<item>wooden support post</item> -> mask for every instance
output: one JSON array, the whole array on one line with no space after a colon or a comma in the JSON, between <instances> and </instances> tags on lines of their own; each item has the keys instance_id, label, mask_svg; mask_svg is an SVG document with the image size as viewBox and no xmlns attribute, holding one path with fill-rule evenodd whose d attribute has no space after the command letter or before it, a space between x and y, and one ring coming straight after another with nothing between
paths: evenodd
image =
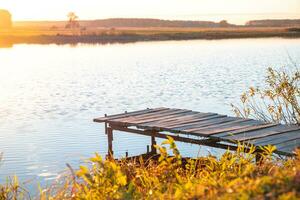
<instances>
[{"instance_id":1,"label":"wooden support post","mask_svg":"<svg viewBox=\"0 0 300 200\"><path fill-rule=\"evenodd\" d=\"M108 145L108 156L111 157L113 156L113 147L112 143L113 139L113 129L109 127L107 129Z\"/></svg>"},{"instance_id":2,"label":"wooden support post","mask_svg":"<svg viewBox=\"0 0 300 200\"><path fill-rule=\"evenodd\" d=\"M151 153L153 154L157 154L157 151L155 147L156 143L155 137L156 133L155 131L152 132L151 141Z\"/></svg>"},{"instance_id":3,"label":"wooden support post","mask_svg":"<svg viewBox=\"0 0 300 200\"><path fill-rule=\"evenodd\" d=\"M107 126L108 128L107 122L105 122L105 133L107 136ZM103 115L106 117L107 117L107 114Z\"/></svg>"},{"instance_id":4,"label":"wooden support post","mask_svg":"<svg viewBox=\"0 0 300 200\"><path fill-rule=\"evenodd\" d=\"M259 151L255 153L256 164L261 164L261 161L262 157Z\"/></svg>"}]
</instances>

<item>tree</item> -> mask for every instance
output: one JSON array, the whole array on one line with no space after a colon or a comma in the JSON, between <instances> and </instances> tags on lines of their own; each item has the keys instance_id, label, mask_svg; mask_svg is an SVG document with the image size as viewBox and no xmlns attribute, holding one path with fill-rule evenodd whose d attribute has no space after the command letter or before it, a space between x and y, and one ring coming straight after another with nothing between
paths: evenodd
<instances>
[{"instance_id":1,"label":"tree","mask_svg":"<svg viewBox=\"0 0 300 200\"><path fill-rule=\"evenodd\" d=\"M68 13L67 18L68 16L68 22L66 26L66 28L70 28L72 29L79 28L78 16L73 12L69 12L71 13Z\"/></svg>"},{"instance_id":2,"label":"tree","mask_svg":"<svg viewBox=\"0 0 300 200\"><path fill-rule=\"evenodd\" d=\"M229 22L228 24L227 20L223 20L219 22L220 26L223 27L228 27L229 26Z\"/></svg>"}]
</instances>

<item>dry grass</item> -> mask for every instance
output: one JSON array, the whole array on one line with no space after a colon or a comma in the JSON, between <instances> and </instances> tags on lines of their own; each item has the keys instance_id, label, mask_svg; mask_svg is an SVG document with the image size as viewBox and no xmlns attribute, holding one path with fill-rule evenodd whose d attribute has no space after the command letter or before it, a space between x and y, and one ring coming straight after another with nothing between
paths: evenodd
<instances>
[{"instance_id":1,"label":"dry grass","mask_svg":"<svg viewBox=\"0 0 300 200\"><path fill-rule=\"evenodd\" d=\"M296 153L297 157L284 160L277 160L271 153L277 149L271 146L262 148L260 152L261 158L259 162L255 162L256 152L254 146L240 145L237 152L232 153L228 151L219 158L211 156L194 159L183 159L172 138L170 138L163 143L164 146L157 147L160 152L160 156L158 161L151 159L146 161L142 159L136 160L124 160L120 161L110 160L104 160L98 155L90 159L90 167L85 166L81 166L74 176L63 186L58 188L58 192L51 190L46 191L41 194L43 200L50 197L54 199L246 199L300 199L300 151ZM173 156L168 156L166 144L172 152ZM251 150L247 153L244 152L246 147Z\"/></svg>"},{"instance_id":2,"label":"dry grass","mask_svg":"<svg viewBox=\"0 0 300 200\"><path fill-rule=\"evenodd\" d=\"M145 160L141 158L136 160L126 159L119 161L112 159L104 160L98 155L90 159L86 166L80 166L80 168L76 173L70 166L70 174L65 177L62 181L59 181L51 187L43 189L35 199L45 200L78 199L166 199L236 199L270 199L295 200L300 198L300 151L295 152L295 157L291 158L281 159L274 157L272 153L277 149L272 146L263 147L258 152L253 146L245 145L240 145L236 152L230 152L228 151L218 158L213 156L201 157L194 159L187 158L183 159L172 138L170 138L164 142L162 146L157 147L160 153L158 160L154 159ZM0 185L0 199L30 199L29 194L21 187L16 178L6 184ZM260 154L260 160L256 162L256 154ZM167 146L172 152L172 156L168 155Z\"/></svg>"}]
</instances>

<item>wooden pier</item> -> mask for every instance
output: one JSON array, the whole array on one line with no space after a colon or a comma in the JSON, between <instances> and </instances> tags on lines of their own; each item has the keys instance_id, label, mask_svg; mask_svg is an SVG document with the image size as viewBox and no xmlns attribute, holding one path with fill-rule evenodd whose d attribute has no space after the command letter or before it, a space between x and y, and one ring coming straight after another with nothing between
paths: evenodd
<instances>
[{"instance_id":1,"label":"wooden pier","mask_svg":"<svg viewBox=\"0 0 300 200\"><path fill-rule=\"evenodd\" d=\"M245 143L252 144L256 147L269 145L273 145L277 147L276 154L291 156L296 148L300 147L300 126L289 126L280 124L268 123L251 119L247 119L227 116L214 113L204 113L183 109L156 108L154 109L148 109L107 116L94 119L94 122L105 123L105 132L108 138L108 151L109 155L113 155L113 130L128 132L151 137L151 152L155 154L156 150L154 146L156 142L155 138L166 138L170 135L176 141L207 146L224 149L237 150L237 143Z\"/></svg>"}]
</instances>

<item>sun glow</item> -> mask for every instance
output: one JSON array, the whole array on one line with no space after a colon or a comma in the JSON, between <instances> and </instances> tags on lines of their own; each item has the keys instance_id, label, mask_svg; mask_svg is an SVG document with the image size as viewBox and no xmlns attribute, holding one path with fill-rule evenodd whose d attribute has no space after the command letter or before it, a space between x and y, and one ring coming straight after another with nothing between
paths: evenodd
<instances>
[{"instance_id":1,"label":"sun glow","mask_svg":"<svg viewBox=\"0 0 300 200\"><path fill-rule=\"evenodd\" d=\"M263 0L212 0L154 0L150 1L146 0L129 0L125 1L113 0L109 1L99 0L76 1L62 0L41 1L37 0L4 0L0 2L0 8L4 8L10 10L13 15L13 20L62 20L66 19L66 14L70 11L74 11L83 19L92 19L118 17L134 17L153 18L176 19L209 20L215 20L226 19L234 23L243 23L248 20L252 19L275 18L300 18L300 0Z\"/></svg>"}]
</instances>

